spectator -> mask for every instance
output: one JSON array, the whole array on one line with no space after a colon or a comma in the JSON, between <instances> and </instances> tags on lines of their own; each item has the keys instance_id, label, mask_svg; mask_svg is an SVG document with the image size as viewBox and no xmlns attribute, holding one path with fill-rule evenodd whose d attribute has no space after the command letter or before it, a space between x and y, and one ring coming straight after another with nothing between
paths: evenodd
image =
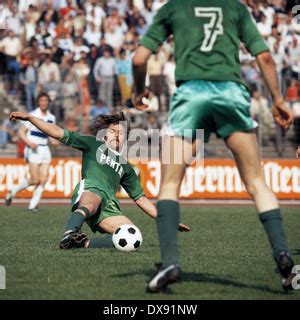
<instances>
[{"instance_id":1,"label":"spectator","mask_svg":"<svg viewBox=\"0 0 300 320\"><path fill-rule=\"evenodd\" d=\"M101 115L109 115L110 113L110 111L108 107L104 105L102 100L100 99L99 99L96 104L91 106L90 111L90 118L92 119Z\"/></svg>"},{"instance_id":2,"label":"spectator","mask_svg":"<svg viewBox=\"0 0 300 320\"><path fill-rule=\"evenodd\" d=\"M100 44L98 48L97 53L99 57L103 56L105 50L106 51L110 51L110 52L112 56L114 55L114 51L113 47L109 45L106 41L105 37L101 37L100 42Z\"/></svg>"},{"instance_id":3,"label":"spectator","mask_svg":"<svg viewBox=\"0 0 300 320\"><path fill-rule=\"evenodd\" d=\"M54 7L53 5L53 1L47 1L46 7L45 8L42 12L39 20L39 24L41 22L45 22L49 20L53 22L56 25L58 23L59 19L59 15L57 11Z\"/></svg>"},{"instance_id":4,"label":"spectator","mask_svg":"<svg viewBox=\"0 0 300 320\"><path fill-rule=\"evenodd\" d=\"M73 115L76 114L76 109L79 91L79 88L74 74L72 70L69 70L66 75L64 79L64 81L62 85L62 93L63 101L64 119L66 120L69 118L67 117L72 118Z\"/></svg>"},{"instance_id":5,"label":"spectator","mask_svg":"<svg viewBox=\"0 0 300 320\"><path fill-rule=\"evenodd\" d=\"M249 86L251 91L257 90L261 85L260 78L260 74L259 72L255 61L251 61L248 63L243 65L242 68L243 74L246 82Z\"/></svg>"},{"instance_id":6,"label":"spectator","mask_svg":"<svg viewBox=\"0 0 300 320\"><path fill-rule=\"evenodd\" d=\"M136 28L137 32L138 32L139 36L143 36L146 32L148 27L146 23L146 20L142 17L141 16L138 20L138 24Z\"/></svg>"},{"instance_id":7,"label":"spectator","mask_svg":"<svg viewBox=\"0 0 300 320\"><path fill-rule=\"evenodd\" d=\"M62 86L60 80L57 79L55 72L51 71L49 77L49 81L46 81L43 86L42 90L46 92L49 96L51 100L50 106L51 114L52 112L55 116L57 122L61 122L64 118L63 113L61 99L62 91L61 93L61 88Z\"/></svg>"},{"instance_id":8,"label":"spectator","mask_svg":"<svg viewBox=\"0 0 300 320\"><path fill-rule=\"evenodd\" d=\"M270 25L268 19L267 21L267 17L263 14L262 13L260 20L261 21L257 23L257 27L259 31L264 38L266 38L271 35L272 31L272 25Z\"/></svg>"},{"instance_id":9,"label":"spectator","mask_svg":"<svg viewBox=\"0 0 300 320\"><path fill-rule=\"evenodd\" d=\"M127 30L127 26L124 21L122 17L119 16L118 9L114 7L113 9L112 7L111 13L105 20L105 30L111 29L109 28L112 27L115 29L121 28L122 29L117 31L122 32L128 31Z\"/></svg>"},{"instance_id":10,"label":"spectator","mask_svg":"<svg viewBox=\"0 0 300 320\"><path fill-rule=\"evenodd\" d=\"M300 88L298 82L294 79L293 78L290 85L287 89L287 94L286 99L290 104L293 113L294 119L294 142L295 146L300 145Z\"/></svg>"},{"instance_id":11,"label":"spectator","mask_svg":"<svg viewBox=\"0 0 300 320\"><path fill-rule=\"evenodd\" d=\"M19 77L20 67L17 60L21 53L22 48L21 43L19 37L15 36L14 32L11 30L9 30L6 37L2 40L2 44L1 44L5 60L5 70L7 85L7 91L13 95L17 95L17 93L19 82Z\"/></svg>"},{"instance_id":12,"label":"spectator","mask_svg":"<svg viewBox=\"0 0 300 320\"><path fill-rule=\"evenodd\" d=\"M52 79L57 82L61 81L60 80L60 73L59 68L57 63L51 61L51 57L50 54L46 54L44 63L41 66L39 72L39 84L43 86L44 85L51 80L50 75L51 74L53 74L53 78Z\"/></svg>"},{"instance_id":13,"label":"spectator","mask_svg":"<svg viewBox=\"0 0 300 320\"><path fill-rule=\"evenodd\" d=\"M83 39L81 37L77 37L75 40L73 51L74 53L74 59L75 61L79 61L81 58L81 53L83 53L88 54L89 52L90 51L88 46L87 46L83 43Z\"/></svg>"},{"instance_id":14,"label":"spectator","mask_svg":"<svg viewBox=\"0 0 300 320\"><path fill-rule=\"evenodd\" d=\"M131 56L126 56L126 51L122 48L119 53L119 57L116 62L116 72L119 86L121 94L121 103L124 107L126 102L126 100L131 98L133 85L132 68L131 60Z\"/></svg>"},{"instance_id":15,"label":"spectator","mask_svg":"<svg viewBox=\"0 0 300 320\"><path fill-rule=\"evenodd\" d=\"M74 43L71 34L71 32L65 28L64 28L58 33L58 30L55 32L59 34L58 35L58 47L62 49L65 55L66 54L72 52L74 52Z\"/></svg>"},{"instance_id":16,"label":"spectator","mask_svg":"<svg viewBox=\"0 0 300 320\"><path fill-rule=\"evenodd\" d=\"M259 5L256 3L254 3L253 6L252 11L252 15L256 22L258 23L260 22L263 15L264 15L263 12L259 9Z\"/></svg>"},{"instance_id":17,"label":"spectator","mask_svg":"<svg viewBox=\"0 0 300 320\"><path fill-rule=\"evenodd\" d=\"M296 37L294 37L292 41L292 43L288 50L289 61L289 65L292 73L292 77L295 79L300 79L300 46L298 45L298 41Z\"/></svg>"},{"instance_id":18,"label":"spectator","mask_svg":"<svg viewBox=\"0 0 300 320\"><path fill-rule=\"evenodd\" d=\"M98 92L98 98L101 99L112 111L112 97L114 82L114 78L116 67L116 63L115 59L111 56L111 52L109 50L105 50L102 57L99 58L96 62L93 73L94 73L94 77L98 83L99 87Z\"/></svg>"},{"instance_id":19,"label":"spectator","mask_svg":"<svg viewBox=\"0 0 300 320\"><path fill-rule=\"evenodd\" d=\"M272 56L276 64L276 67L279 83L282 90L282 74L283 70L286 66L286 60L285 55L281 54L279 51L280 46L279 41L277 41L274 46L274 50L273 51Z\"/></svg>"},{"instance_id":20,"label":"spectator","mask_svg":"<svg viewBox=\"0 0 300 320\"><path fill-rule=\"evenodd\" d=\"M251 110L253 119L257 121L259 123L261 128L262 142L264 146L267 146L272 134L272 132L275 127L275 125L270 108L269 108L267 99L259 94L258 90L254 90L252 94L251 103Z\"/></svg>"},{"instance_id":21,"label":"spectator","mask_svg":"<svg viewBox=\"0 0 300 320\"><path fill-rule=\"evenodd\" d=\"M118 31L116 27L112 25L110 25L107 29L106 33L105 34L105 39L106 43L112 47L112 48L117 50L118 51L122 45L124 40L124 34L119 31Z\"/></svg>"},{"instance_id":22,"label":"spectator","mask_svg":"<svg viewBox=\"0 0 300 320\"><path fill-rule=\"evenodd\" d=\"M89 22L93 22L95 25L97 30L101 30L100 29L102 25L102 21L106 16L106 14L101 5L99 5L97 0L91 0L90 2L86 2L85 6L86 12L86 21Z\"/></svg>"},{"instance_id":23,"label":"spectator","mask_svg":"<svg viewBox=\"0 0 300 320\"><path fill-rule=\"evenodd\" d=\"M273 7L269 5L268 1L266 0L262 0L262 2L259 6L259 10L265 15L267 24L270 26L272 26L275 22L275 11Z\"/></svg>"},{"instance_id":24,"label":"spectator","mask_svg":"<svg viewBox=\"0 0 300 320\"><path fill-rule=\"evenodd\" d=\"M136 6L132 6L134 7L128 11L127 12L125 16L125 21L129 28L132 26L135 26L135 28L138 24L138 20L141 16L141 14L137 7Z\"/></svg>"},{"instance_id":25,"label":"spectator","mask_svg":"<svg viewBox=\"0 0 300 320\"><path fill-rule=\"evenodd\" d=\"M158 98L160 107L162 107L161 104L161 96L163 92L163 88L164 84L163 80L163 75L162 73L164 65L167 61L165 53L161 50L158 53L151 56L148 62L148 66L147 70L149 77L150 85L150 89Z\"/></svg>"},{"instance_id":26,"label":"spectator","mask_svg":"<svg viewBox=\"0 0 300 320\"><path fill-rule=\"evenodd\" d=\"M114 7L115 8L117 9L120 16L123 17L124 17L126 12L128 9L128 1L124 0L108 0L107 2L108 12L110 15Z\"/></svg>"},{"instance_id":27,"label":"spectator","mask_svg":"<svg viewBox=\"0 0 300 320\"><path fill-rule=\"evenodd\" d=\"M66 7L62 7L60 10L60 16L64 18L64 17L69 16L75 16L76 14L76 9L74 5L73 7L73 0L66 0Z\"/></svg>"},{"instance_id":28,"label":"spectator","mask_svg":"<svg viewBox=\"0 0 300 320\"><path fill-rule=\"evenodd\" d=\"M58 40L57 38L53 38L52 42L52 46L51 46L50 50L52 58L52 61L58 64L59 66L61 63L64 55L64 51L58 46Z\"/></svg>"},{"instance_id":29,"label":"spectator","mask_svg":"<svg viewBox=\"0 0 300 320\"><path fill-rule=\"evenodd\" d=\"M22 21L20 15L19 15L16 7L14 6L13 5L11 16L7 17L6 20L6 28L13 31L18 37L23 31L23 26Z\"/></svg>"},{"instance_id":30,"label":"spectator","mask_svg":"<svg viewBox=\"0 0 300 320\"><path fill-rule=\"evenodd\" d=\"M38 70L33 59L30 59L28 65L22 71L20 75L20 82L24 85L25 89L26 101L26 108L28 112L29 112L36 108L35 103L37 97L38 91L37 93L38 77Z\"/></svg>"},{"instance_id":31,"label":"spectator","mask_svg":"<svg viewBox=\"0 0 300 320\"><path fill-rule=\"evenodd\" d=\"M99 56L97 51L97 47L95 45L91 45L90 47L90 51L87 57L87 62L90 68L90 71L88 77L88 85L91 98L95 101L96 100L97 100L98 93L96 92L98 91L97 88L96 81L93 74L94 67L97 60Z\"/></svg>"},{"instance_id":32,"label":"spectator","mask_svg":"<svg viewBox=\"0 0 300 320\"><path fill-rule=\"evenodd\" d=\"M153 0L146 0L144 9L141 10L141 12L146 21L146 24L149 25L152 23L154 15L153 6Z\"/></svg>"},{"instance_id":33,"label":"spectator","mask_svg":"<svg viewBox=\"0 0 300 320\"><path fill-rule=\"evenodd\" d=\"M102 35L99 29L96 29L96 27L94 23L92 22L90 22L83 36L85 37L83 38L87 41L88 45L92 45L92 44L96 46L98 45L102 36Z\"/></svg>"},{"instance_id":34,"label":"spectator","mask_svg":"<svg viewBox=\"0 0 300 320\"><path fill-rule=\"evenodd\" d=\"M47 42L47 38L51 35L48 32L44 33L40 25L36 25L35 32L34 36L30 39L30 42L36 40L38 43L38 47L41 49L45 49L49 47L48 43Z\"/></svg>"}]
</instances>

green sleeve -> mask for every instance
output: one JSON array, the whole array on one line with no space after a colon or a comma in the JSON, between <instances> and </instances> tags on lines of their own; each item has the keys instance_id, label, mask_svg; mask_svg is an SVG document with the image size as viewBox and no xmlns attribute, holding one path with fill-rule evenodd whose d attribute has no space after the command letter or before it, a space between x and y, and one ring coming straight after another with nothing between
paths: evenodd
<instances>
[{"instance_id":1,"label":"green sleeve","mask_svg":"<svg viewBox=\"0 0 300 320\"><path fill-rule=\"evenodd\" d=\"M144 196L144 192L141 186L138 178L133 168L129 165L128 166L128 170L125 170L125 172L121 180L121 184L122 186L126 191L130 197L132 199L135 201L139 199L140 197Z\"/></svg>"},{"instance_id":2,"label":"green sleeve","mask_svg":"<svg viewBox=\"0 0 300 320\"><path fill-rule=\"evenodd\" d=\"M95 142L95 137L87 135L83 135L77 132L73 132L66 129L65 128L63 137L60 141L66 145L77 149L83 150L87 150L91 148Z\"/></svg>"},{"instance_id":3,"label":"green sleeve","mask_svg":"<svg viewBox=\"0 0 300 320\"><path fill-rule=\"evenodd\" d=\"M170 3L168 3L164 5L159 10L155 16L152 23L143 37L140 42L141 45L147 48L153 52L155 52L164 41L172 32L171 33L171 28L169 22L169 9Z\"/></svg>"},{"instance_id":4,"label":"green sleeve","mask_svg":"<svg viewBox=\"0 0 300 320\"><path fill-rule=\"evenodd\" d=\"M239 10L240 14L239 18L240 32L240 39L245 45L246 49L250 52L253 57L264 51L270 51L266 43L257 28L256 24L247 8L242 4L238 2Z\"/></svg>"}]
</instances>

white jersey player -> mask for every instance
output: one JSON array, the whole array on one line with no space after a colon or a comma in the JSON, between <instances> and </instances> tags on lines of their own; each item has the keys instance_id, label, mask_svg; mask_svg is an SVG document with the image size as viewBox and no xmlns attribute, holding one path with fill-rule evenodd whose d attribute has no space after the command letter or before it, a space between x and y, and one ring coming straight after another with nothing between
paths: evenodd
<instances>
[{"instance_id":1,"label":"white jersey player","mask_svg":"<svg viewBox=\"0 0 300 320\"><path fill-rule=\"evenodd\" d=\"M28 209L33 212L37 212L37 207L41 198L46 183L48 179L49 171L49 167L51 160L51 153L49 147L49 141L52 145L57 146L59 142L57 140L50 138L29 122L23 122L19 130L19 135L26 145L24 152L24 156L29 165L30 178L23 181L17 186L12 188L8 193L6 197L6 204L8 207L18 192L30 186L35 185L35 189L31 198ZM50 123L55 123L55 116L48 111L50 97L45 93L40 93L37 99L38 107L30 113L32 115Z\"/></svg>"}]
</instances>

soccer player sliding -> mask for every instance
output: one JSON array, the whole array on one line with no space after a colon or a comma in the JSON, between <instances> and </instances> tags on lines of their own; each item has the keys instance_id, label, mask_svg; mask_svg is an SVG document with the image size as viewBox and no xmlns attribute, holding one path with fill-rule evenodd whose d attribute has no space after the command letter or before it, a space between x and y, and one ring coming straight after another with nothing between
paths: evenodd
<instances>
[{"instance_id":1,"label":"soccer player sliding","mask_svg":"<svg viewBox=\"0 0 300 320\"><path fill-rule=\"evenodd\" d=\"M248 51L254 56L269 89L273 103L273 115L276 122L284 129L288 129L294 118L285 103L279 88L275 63L247 8L240 1L234 0L174 0L165 4L158 12L148 30L142 39L133 59L133 68L135 84L134 104L137 109L142 110L146 108L147 94L145 83L147 61L170 35L174 35L176 66L175 76L178 88L172 99L169 113L167 134L164 143L170 146L172 155L174 150L178 153L195 146L198 142L195 138L197 129L204 129L205 142L209 141L209 136L213 132L223 139L234 156L239 172L249 194L253 199L260 220L268 237L284 290L292 290L292 280L295 275L292 271L294 264L291 256L283 226L281 212L277 199L266 183L259 156L259 148L254 130L255 126L250 113L250 95L242 78L239 50L240 42L243 42ZM157 204L158 216L156 220L161 251L162 265L147 286L148 293L163 291L167 285L179 280L181 276L177 240L177 227L179 219L179 208L178 199L180 187L188 163L177 164L171 157L171 163L162 165L162 177L159 198ZM192 129L193 135L187 135L185 129ZM186 141L182 142L183 137L190 138L190 142Z\"/></svg>"},{"instance_id":2,"label":"soccer player sliding","mask_svg":"<svg viewBox=\"0 0 300 320\"><path fill-rule=\"evenodd\" d=\"M41 131L51 137L60 141L68 146L78 149L82 152L82 179L75 188L72 197L72 212L66 226L64 235L60 243L60 249L85 248L94 248L113 247L112 234L118 227L124 224L133 224L130 219L123 215L116 193L121 185L138 206L150 217L156 218L157 212L155 207L145 195L133 168L122 155L121 151L129 132L129 127L123 113L107 116L100 116L95 118L92 127L95 135L83 135L79 133L65 130L56 125L44 121L30 114L19 112L14 112L9 116L12 121L18 120L28 121ZM93 232L107 233L108 234L98 238L90 239L80 230L85 220ZM179 231L190 231L189 227L183 224L178 224Z\"/></svg>"}]
</instances>

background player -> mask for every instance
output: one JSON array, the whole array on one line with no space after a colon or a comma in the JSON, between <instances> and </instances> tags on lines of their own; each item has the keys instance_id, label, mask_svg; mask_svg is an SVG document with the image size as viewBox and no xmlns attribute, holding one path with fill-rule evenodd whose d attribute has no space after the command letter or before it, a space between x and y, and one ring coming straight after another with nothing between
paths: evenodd
<instances>
[{"instance_id":1,"label":"background player","mask_svg":"<svg viewBox=\"0 0 300 320\"><path fill-rule=\"evenodd\" d=\"M21 139L25 142L26 146L24 152L24 157L29 166L30 178L23 181L17 186L12 188L8 193L5 200L7 206L11 205L13 199L17 194L17 193L30 186L34 185L35 189L31 198L28 209L33 212L37 212L37 207L41 198L46 183L48 179L49 171L49 165L51 162L51 153L48 144L50 140L52 146L56 146L60 143L52 137L48 138L48 135L42 132L30 122L23 122L18 132ZM37 99L38 107L29 114L49 123L55 123L55 116L48 111L50 100L48 93L40 93Z\"/></svg>"},{"instance_id":2,"label":"background player","mask_svg":"<svg viewBox=\"0 0 300 320\"><path fill-rule=\"evenodd\" d=\"M80 231L85 220L93 232L107 233L111 234L121 225L129 223L133 224L129 219L122 214L119 201L116 197L116 193L121 184L129 195L144 212L153 218L156 218L157 214L155 206L146 198L133 168L120 153L129 132L129 127L123 113L109 116L100 116L95 119L93 125L93 131L95 135L81 135L80 133L64 130L56 125L42 120L30 114L19 112L13 112L9 118L13 121L17 119L27 121L35 126L44 133L55 139L59 140L66 145L79 149L83 152L82 165L82 179L75 188L72 197L72 213L67 224L63 239L60 244L60 248L67 249L85 247L95 248L104 247L112 247L112 237L110 234L100 238L88 240L85 234ZM189 228L180 223L178 227L180 231L189 231ZM98 135L95 134L102 134L100 139Z\"/></svg>"},{"instance_id":3,"label":"background player","mask_svg":"<svg viewBox=\"0 0 300 320\"><path fill-rule=\"evenodd\" d=\"M234 0L225 1L215 0L175 0L167 3L159 10L152 24L141 41L141 45L133 58L135 85L134 105L139 109L146 109L142 99L147 96L145 89L145 78L148 58L154 53L168 36L173 34L175 43L176 70L175 74L178 87L171 104L169 114L167 136L164 143L170 145L172 155L174 150L184 153L185 148L196 146L195 135L196 129L205 129L205 141L208 141L210 133L214 132L225 141L235 158L240 174L248 192L253 199L261 221L269 238L273 252L273 256L280 272L284 290L291 289L291 281L293 277L291 270L294 264L291 258L284 231L278 201L266 184L260 163L257 139L253 131L254 125L250 113L250 96L242 80L239 52L240 40L244 43L249 52L254 56L265 79L273 100L273 114L276 121L282 128L287 129L293 121L292 116L285 104L279 89L275 64L264 41L258 31L247 9L241 2ZM185 173L186 163L178 164L171 157L171 164L162 164L162 179L157 207L158 213L157 224L162 260L162 266L148 284L148 292L157 292L164 289L167 285L180 279L180 268L178 263L177 228L179 213L178 199L181 182ZM190 146L188 142L182 143L182 138L185 134L183 129L193 129Z\"/></svg>"}]
</instances>

